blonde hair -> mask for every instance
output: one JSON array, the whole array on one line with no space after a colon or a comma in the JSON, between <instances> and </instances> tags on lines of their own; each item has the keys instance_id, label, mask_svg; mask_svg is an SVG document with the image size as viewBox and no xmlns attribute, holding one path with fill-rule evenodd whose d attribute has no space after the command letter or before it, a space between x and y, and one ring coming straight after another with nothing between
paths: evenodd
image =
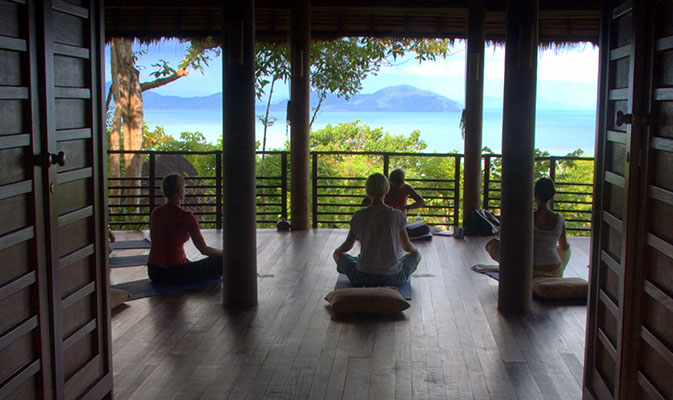
<instances>
[{"instance_id":1,"label":"blonde hair","mask_svg":"<svg viewBox=\"0 0 673 400\"><path fill-rule=\"evenodd\" d=\"M162 181L162 190L165 197L169 199L174 197L182 190L184 190L184 179L182 176L175 174L170 174L165 177Z\"/></svg>"},{"instance_id":2,"label":"blonde hair","mask_svg":"<svg viewBox=\"0 0 673 400\"><path fill-rule=\"evenodd\" d=\"M376 173L369 176L366 182L365 188L366 188L367 195L373 198L381 198L385 196L388 192L390 187L388 180L382 173Z\"/></svg>"}]
</instances>

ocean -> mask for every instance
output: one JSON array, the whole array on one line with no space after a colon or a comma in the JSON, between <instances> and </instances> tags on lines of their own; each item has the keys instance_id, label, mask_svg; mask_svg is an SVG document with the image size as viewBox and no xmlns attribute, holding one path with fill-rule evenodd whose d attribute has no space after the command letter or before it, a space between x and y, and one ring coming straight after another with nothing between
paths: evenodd
<instances>
[{"instance_id":1,"label":"ocean","mask_svg":"<svg viewBox=\"0 0 673 400\"><path fill-rule=\"evenodd\" d=\"M313 127L313 131L322 128L329 124L347 123L357 120L373 128L381 128L392 135L401 134L407 136L415 130L419 130L421 139L427 143L427 152L449 152L455 150L463 152L463 141L459 126L461 113L433 112L424 113L386 112L336 112L324 111L319 113ZM547 151L552 155L564 155L581 148L587 156L593 156L594 150L595 122L595 110L538 110L536 116L536 148ZM162 125L167 133L178 139L181 131L200 131L210 142L215 143L221 134L222 126L222 113L217 110L150 110L145 110L145 120L151 130L156 125ZM483 115L483 146L487 146L497 153L501 152L502 118L502 110L486 109ZM267 135L267 149L280 149L289 138L289 130L285 123L285 112L276 111L269 114L278 120L269 129ZM257 121L256 132L256 140L262 142L263 126ZM258 109L257 114L264 113Z\"/></svg>"}]
</instances>

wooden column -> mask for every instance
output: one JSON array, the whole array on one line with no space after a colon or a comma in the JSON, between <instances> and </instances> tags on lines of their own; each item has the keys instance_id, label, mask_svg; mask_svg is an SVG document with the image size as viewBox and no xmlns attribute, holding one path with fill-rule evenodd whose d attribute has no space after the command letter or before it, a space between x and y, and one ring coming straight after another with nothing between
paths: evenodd
<instances>
[{"instance_id":1,"label":"wooden column","mask_svg":"<svg viewBox=\"0 0 673 400\"><path fill-rule=\"evenodd\" d=\"M465 121L464 156L465 154L464 169L463 206L463 225L466 229L466 233L470 234L473 211L480 208L481 180L482 119L483 109L483 92L485 37L484 22L485 9L483 0L469 0L466 70Z\"/></svg>"},{"instance_id":2,"label":"wooden column","mask_svg":"<svg viewBox=\"0 0 673 400\"><path fill-rule=\"evenodd\" d=\"M223 226L224 273L223 294L223 303L227 306L253 306L257 304L257 292L255 186L256 181L255 166L255 99L254 76L255 71L254 56L254 0L227 0L224 4L224 14L222 43L223 54Z\"/></svg>"},{"instance_id":3,"label":"wooden column","mask_svg":"<svg viewBox=\"0 0 673 400\"><path fill-rule=\"evenodd\" d=\"M533 196L535 112L536 92L538 31L538 0L507 0L505 72L502 150L503 160L502 164L501 195L500 274L498 300L498 309L503 312L526 312L531 308L533 257Z\"/></svg>"},{"instance_id":4,"label":"wooden column","mask_svg":"<svg viewBox=\"0 0 673 400\"><path fill-rule=\"evenodd\" d=\"M291 208L291 230L305 230L310 228L309 212L310 208L309 183L309 141L310 129L309 124L310 108L310 0L291 0L291 101Z\"/></svg>"}]
</instances>

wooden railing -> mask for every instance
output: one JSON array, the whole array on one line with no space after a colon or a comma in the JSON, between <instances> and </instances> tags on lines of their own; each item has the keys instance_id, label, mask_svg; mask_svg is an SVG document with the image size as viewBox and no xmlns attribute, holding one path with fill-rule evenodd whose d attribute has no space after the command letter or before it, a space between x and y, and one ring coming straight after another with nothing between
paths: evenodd
<instances>
[{"instance_id":1,"label":"wooden railing","mask_svg":"<svg viewBox=\"0 0 673 400\"><path fill-rule=\"evenodd\" d=\"M461 154L365 152L312 152L312 224L314 228L323 227L346 227L353 213L362 206L362 200L366 196L364 187L366 176L374 172L381 172L387 176L391 165L401 165L400 159L408 165L422 162L421 160L435 159L445 163L442 169L437 168L438 171L450 171L449 176L418 176L406 167L407 181L426 201L426 207L414 211L413 215L408 215L409 218L420 217L429 224L447 227L455 226L459 223L461 172ZM369 171L354 170L355 174L348 176L337 176L329 175L325 168L321 168L321 163L339 163L343 165L351 163L353 158L364 158L368 159L370 167Z\"/></svg>"},{"instance_id":2,"label":"wooden railing","mask_svg":"<svg viewBox=\"0 0 673 400\"><path fill-rule=\"evenodd\" d=\"M461 219L462 154L444 153L335 152L312 152L312 205L312 227L347 227L351 214L360 208L365 194L364 184L367 175L376 172L388 173L392 166L403 166L407 172L407 180L426 201L427 206L408 216L410 221L419 215L429 224L449 228L459 226ZM109 151L109 154L134 154L142 157L144 166L142 176L109 178L109 220L112 227L118 229L140 229L148 227L150 210L163 202L160 186L165 171L175 172L176 165L167 167L160 159L164 156L183 156L202 170L210 171L204 176L194 175L195 169L186 178L185 208L193 212L203 227L222 229L222 151L203 152ZM592 163L594 159L582 157L554 157L536 158L536 171L555 180L557 192L553 208L565 216L569 231L585 234L590 231L593 175L589 174L580 180L567 172L572 163ZM289 151L257 152L257 222L259 227L272 227L279 219L289 219L289 174L290 162ZM500 183L500 155L485 154L482 179L483 207L499 215ZM333 175L337 164L340 171L349 171L345 176ZM264 156L265 172L261 171L261 157ZM428 176L428 170L437 171L438 176ZM414 174L415 169L425 171L424 175ZM434 168L422 168L431 164Z\"/></svg>"},{"instance_id":3,"label":"wooden railing","mask_svg":"<svg viewBox=\"0 0 673 400\"><path fill-rule=\"evenodd\" d=\"M566 221L568 230L575 234L588 234L591 229L591 220L593 193L593 174L589 174L583 177L576 177L562 173L561 170L567 170L570 164L583 164L586 170L593 171L593 158L587 157L550 156L535 158L536 171L549 177L555 182L556 194L553 204L554 210L563 215ZM483 156L482 195L482 207L490 210L496 214L500 215L500 193L501 187L499 163L502 155L487 154Z\"/></svg>"},{"instance_id":4,"label":"wooden railing","mask_svg":"<svg viewBox=\"0 0 673 400\"><path fill-rule=\"evenodd\" d=\"M164 201L161 190L161 182L166 172L185 172L185 199L183 203L184 208L194 213L203 228L222 229L222 195L224 188L222 173L222 151L191 152L183 151L108 151L109 155L118 154L122 156L127 153L142 156L143 166L141 176L108 177L108 190L109 223L113 229L141 229L149 227L149 216L152 210ZM268 151L258 153L259 158L264 154L266 164L277 167L265 169L276 171L257 177L257 223L261 226L274 226L279 219L288 219L288 152ZM160 161L162 156L177 156L189 158L190 163L199 165L209 173L205 176L195 175L196 169L189 171L180 171L180 167L186 167L185 163L164 167Z\"/></svg>"}]
</instances>

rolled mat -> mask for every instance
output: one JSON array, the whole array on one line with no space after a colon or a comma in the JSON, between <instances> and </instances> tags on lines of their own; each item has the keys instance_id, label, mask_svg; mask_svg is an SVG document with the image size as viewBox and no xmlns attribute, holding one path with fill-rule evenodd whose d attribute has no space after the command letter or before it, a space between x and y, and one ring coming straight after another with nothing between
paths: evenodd
<instances>
[{"instance_id":1,"label":"rolled mat","mask_svg":"<svg viewBox=\"0 0 673 400\"><path fill-rule=\"evenodd\" d=\"M401 296L406 300L412 300L412 289L411 284L409 279L407 282L403 284L396 287ZM355 287L348 278L345 274L339 274L335 287L335 290Z\"/></svg>"},{"instance_id":2,"label":"rolled mat","mask_svg":"<svg viewBox=\"0 0 673 400\"><path fill-rule=\"evenodd\" d=\"M496 280L499 280L499 266L497 265L482 264L478 264L471 267L471 270L480 273L487 275Z\"/></svg>"},{"instance_id":3,"label":"rolled mat","mask_svg":"<svg viewBox=\"0 0 673 400\"><path fill-rule=\"evenodd\" d=\"M148 255L147 254L143 255L130 256L114 257L110 257L110 267L115 268L135 266L143 266L147 264L148 259Z\"/></svg>"},{"instance_id":4,"label":"rolled mat","mask_svg":"<svg viewBox=\"0 0 673 400\"><path fill-rule=\"evenodd\" d=\"M223 278L209 280L191 283L172 284L164 283L159 283L153 282L149 279L127 282L114 285L111 285L111 288L123 290L131 294L128 300L132 300L160 295L180 291L204 287L221 283Z\"/></svg>"},{"instance_id":5,"label":"rolled mat","mask_svg":"<svg viewBox=\"0 0 673 400\"><path fill-rule=\"evenodd\" d=\"M151 242L146 238L139 240L131 240L117 241L110 243L113 250L139 249L149 249L151 246Z\"/></svg>"}]
</instances>

